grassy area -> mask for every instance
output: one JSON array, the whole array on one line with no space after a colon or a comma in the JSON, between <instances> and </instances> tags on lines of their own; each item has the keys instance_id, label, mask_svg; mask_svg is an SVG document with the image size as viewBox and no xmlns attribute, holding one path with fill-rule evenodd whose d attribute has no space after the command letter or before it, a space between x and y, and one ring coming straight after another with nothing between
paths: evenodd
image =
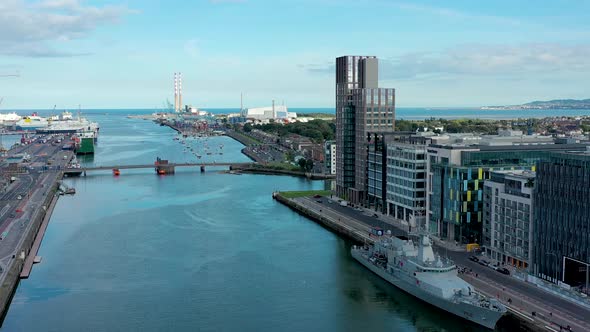
<instances>
[{"instance_id":1,"label":"grassy area","mask_svg":"<svg viewBox=\"0 0 590 332\"><path fill-rule=\"evenodd\" d=\"M267 168L281 170L293 171L297 172L301 172L301 168L298 166L293 165L289 163L273 162L272 162L260 167Z\"/></svg>"},{"instance_id":2,"label":"grassy area","mask_svg":"<svg viewBox=\"0 0 590 332\"><path fill-rule=\"evenodd\" d=\"M290 191L280 192L281 195L286 198L309 197L316 195L327 196L331 195L331 191L329 190L311 190L309 191Z\"/></svg>"}]
</instances>

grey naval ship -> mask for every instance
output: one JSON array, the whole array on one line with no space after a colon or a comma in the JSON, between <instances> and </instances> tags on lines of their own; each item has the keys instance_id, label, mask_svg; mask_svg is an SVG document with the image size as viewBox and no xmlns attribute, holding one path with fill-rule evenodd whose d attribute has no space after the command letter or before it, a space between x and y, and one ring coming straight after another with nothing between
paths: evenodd
<instances>
[{"instance_id":1,"label":"grey naval ship","mask_svg":"<svg viewBox=\"0 0 590 332\"><path fill-rule=\"evenodd\" d=\"M373 272L397 287L414 296L430 304L455 315L493 330L496 324L506 311L506 307L495 299L486 297L475 291L473 286L457 276L457 268L452 261L434 255L430 238L426 235L419 235L418 246L410 239L406 237L382 236L372 247L366 246L352 246L351 255L362 264Z\"/></svg>"}]
</instances>

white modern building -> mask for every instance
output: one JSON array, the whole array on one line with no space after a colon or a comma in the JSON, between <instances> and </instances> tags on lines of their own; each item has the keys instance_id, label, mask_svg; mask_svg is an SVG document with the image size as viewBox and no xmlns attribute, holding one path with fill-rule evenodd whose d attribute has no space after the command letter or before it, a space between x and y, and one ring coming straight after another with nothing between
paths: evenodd
<instances>
[{"instance_id":1,"label":"white modern building","mask_svg":"<svg viewBox=\"0 0 590 332\"><path fill-rule=\"evenodd\" d=\"M289 112L287 106L281 105L277 105L273 106L254 108L250 108L246 109L246 118L258 120L283 119L297 118L297 113L293 112Z\"/></svg>"},{"instance_id":2,"label":"white modern building","mask_svg":"<svg viewBox=\"0 0 590 332\"><path fill-rule=\"evenodd\" d=\"M404 220L413 226L426 227L426 177L427 167L426 150L431 141L430 137L422 136L403 136L398 139L388 143L387 148L387 190L386 195L387 213L397 219Z\"/></svg>"},{"instance_id":3,"label":"white modern building","mask_svg":"<svg viewBox=\"0 0 590 332\"><path fill-rule=\"evenodd\" d=\"M325 165L325 170L326 174L336 174L336 145L335 141L326 141L324 145L325 153L325 157L324 161Z\"/></svg>"},{"instance_id":4,"label":"white modern building","mask_svg":"<svg viewBox=\"0 0 590 332\"><path fill-rule=\"evenodd\" d=\"M491 178L484 183L484 207L483 230L483 242L486 254L494 260L520 268L527 269L531 265L533 229L533 192L535 172L529 171L518 171L497 171L491 172Z\"/></svg>"}]
</instances>

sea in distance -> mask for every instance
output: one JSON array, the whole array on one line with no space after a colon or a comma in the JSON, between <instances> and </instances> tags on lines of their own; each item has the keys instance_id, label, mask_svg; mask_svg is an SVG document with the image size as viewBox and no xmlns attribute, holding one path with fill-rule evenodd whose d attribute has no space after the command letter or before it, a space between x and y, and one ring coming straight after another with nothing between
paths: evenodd
<instances>
[{"instance_id":1,"label":"sea in distance","mask_svg":"<svg viewBox=\"0 0 590 332\"><path fill-rule=\"evenodd\" d=\"M586 109L553 109L531 110L520 109L512 110L484 110L477 108L410 108L398 107L396 110L396 119L417 120L427 119L432 117L437 118L454 119L463 118L496 119L535 118L570 116L579 116L590 115L590 110ZM162 112L162 109L82 109L82 113L87 115L108 114L120 114L131 115L150 114L156 112ZM316 113L335 114L335 108L289 108L289 111L298 113L300 116L311 113ZM202 108L214 114L219 114L238 113L240 108ZM45 116L59 112L60 110L55 111L49 110L14 110L21 115L29 114L33 111L37 111L41 116Z\"/></svg>"},{"instance_id":2,"label":"sea in distance","mask_svg":"<svg viewBox=\"0 0 590 332\"><path fill-rule=\"evenodd\" d=\"M0 331L360 331L481 331L480 327L473 325L413 298L384 281L353 260L349 252L352 243L272 200L272 191L324 189L327 183L295 177L222 173L222 169L208 168L203 174L197 169L183 168L171 176L157 176L153 169L125 170L116 178L108 171L91 172L85 177L64 179L66 184L76 189L76 195L60 197L38 255L43 257L42 263L35 265L30 278L21 281ZM85 115L90 119L99 122L101 127L95 155L81 160L86 165L139 164L152 163L157 156L177 162L198 161L189 149L203 153L202 161L249 161L240 151L243 145L227 137L188 138L185 145L172 139L178 135L172 130L142 119L128 119L125 112L110 112Z\"/></svg>"}]
</instances>

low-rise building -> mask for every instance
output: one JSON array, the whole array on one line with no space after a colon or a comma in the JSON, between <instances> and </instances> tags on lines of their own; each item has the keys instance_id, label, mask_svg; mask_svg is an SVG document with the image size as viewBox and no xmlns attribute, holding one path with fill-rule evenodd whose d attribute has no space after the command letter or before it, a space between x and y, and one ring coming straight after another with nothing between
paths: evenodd
<instances>
[{"instance_id":1,"label":"low-rise building","mask_svg":"<svg viewBox=\"0 0 590 332\"><path fill-rule=\"evenodd\" d=\"M297 118L297 112L289 112L286 106L282 105L274 105L269 107L249 108L246 111L246 118L257 120L284 119L290 119Z\"/></svg>"}]
</instances>

